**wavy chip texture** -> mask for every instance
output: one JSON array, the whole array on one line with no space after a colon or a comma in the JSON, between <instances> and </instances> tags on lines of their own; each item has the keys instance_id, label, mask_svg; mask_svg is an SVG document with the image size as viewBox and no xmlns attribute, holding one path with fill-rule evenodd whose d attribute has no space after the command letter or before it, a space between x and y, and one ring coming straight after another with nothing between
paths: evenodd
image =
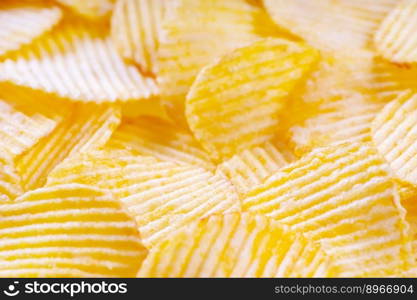
<instances>
[{"instance_id":1,"label":"wavy chip texture","mask_svg":"<svg viewBox=\"0 0 417 300\"><path fill-rule=\"evenodd\" d=\"M293 230L303 232L309 237L321 243L326 252L337 258L335 262L341 276L355 277L395 275L403 271L408 265L411 256L408 234L408 225L404 222L405 214L399 203L396 188L391 179L388 166L371 145L364 143L350 143L315 150L301 159L271 176L262 184L250 191L242 203L244 211L263 214L290 226Z\"/></svg>"},{"instance_id":2,"label":"wavy chip texture","mask_svg":"<svg viewBox=\"0 0 417 300\"><path fill-rule=\"evenodd\" d=\"M417 62L417 39L414 29L417 23L417 2L413 0L401 0L395 8L389 14L384 20L380 26L375 36L375 42L378 52L388 60L399 63L412 63Z\"/></svg>"},{"instance_id":3,"label":"wavy chip texture","mask_svg":"<svg viewBox=\"0 0 417 300\"><path fill-rule=\"evenodd\" d=\"M318 52L306 45L282 39L265 39L236 50L223 57L215 63L203 69L192 86L187 96L186 105L186 116L190 128L202 145L212 156L216 160L228 158L241 151L261 144L273 138L278 124L278 114L283 108L288 96L297 83L311 67L318 58Z\"/></svg>"},{"instance_id":4,"label":"wavy chip texture","mask_svg":"<svg viewBox=\"0 0 417 300\"><path fill-rule=\"evenodd\" d=\"M0 80L10 82L16 85L34 89L53 94L57 96L83 102L97 102L95 103L138 101L151 98L159 92L153 78L145 77L133 66L126 65L118 55L110 40L106 35L106 30L98 25L90 24L79 20L69 19L60 24L53 31L18 53L13 57L0 64Z\"/></svg>"},{"instance_id":5,"label":"wavy chip texture","mask_svg":"<svg viewBox=\"0 0 417 300\"><path fill-rule=\"evenodd\" d=\"M246 214L228 214L224 215L215 215L192 224L182 231L178 231L168 239L161 242L150 251L139 272L137 277L300 277L321 277L331 275L330 260L320 249L317 245L276 222L261 216L253 216Z\"/></svg>"},{"instance_id":6,"label":"wavy chip texture","mask_svg":"<svg viewBox=\"0 0 417 300\"><path fill-rule=\"evenodd\" d=\"M55 0L58 2L70 8L75 12L85 17L93 18L97 18L102 17L110 13L113 8L115 0Z\"/></svg>"},{"instance_id":7,"label":"wavy chip texture","mask_svg":"<svg viewBox=\"0 0 417 300\"><path fill-rule=\"evenodd\" d=\"M107 150L92 152L67 160L56 168L49 176L48 185L52 185L64 183L84 183L111 190L114 194L118 196L130 213L135 218L145 245L151 247L160 240L168 236L173 232L195 220L217 213L236 211L240 209L239 197L231 184L222 175L214 175L208 171L191 166L179 165L169 162L162 162L150 157L135 156L130 153Z\"/></svg>"},{"instance_id":8,"label":"wavy chip texture","mask_svg":"<svg viewBox=\"0 0 417 300\"><path fill-rule=\"evenodd\" d=\"M83 185L72 184L38 189L25 194L11 203L0 205L0 241L0 277L107 277L111 276L130 277L136 273L147 253L146 249L142 246L139 234L134 223L123 210L118 202L109 194L99 189Z\"/></svg>"},{"instance_id":9,"label":"wavy chip texture","mask_svg":"<svg viewBox=\"0 0 417 300\"><path fill-rule=\"evenodd\" d=\"M21 180L17 172L14 167L12 160L7 158L7 155L2 153L0 149L0 203L9 201L14 199L22 194L23 194L23 189L21 185Z\"/></svg>"}]
</instances>

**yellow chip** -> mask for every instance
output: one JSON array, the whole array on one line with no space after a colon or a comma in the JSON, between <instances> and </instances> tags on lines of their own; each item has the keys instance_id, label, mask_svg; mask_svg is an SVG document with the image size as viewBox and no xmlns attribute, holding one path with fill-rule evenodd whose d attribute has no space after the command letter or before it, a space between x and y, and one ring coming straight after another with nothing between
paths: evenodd
<instances>
[{"instance_id":1,"label":"yellow chip","mask_svg":"<svg viewBox=\"0 0 417 300\"><path fill-rule=\"evenodd\" d=\"M97 18L105 16L109 14L113 8L115 0L56 0L57 2L70 8L75 12L85 17L93 18Z\"/></svg>"},{"instance_id":2,"label":"yellow chip","mask_svg":"<svg viewBox=\"0 0 417 300\"><path fill-rule=\"evenodd\" d=\"M50 175L48 179L48 185L64 183L84 183L108 189L117 195L135 218L145 245L149 247L190 222L214 213L237 211L240 207L239 198L236 191L228 181L219 174L215 175L208 171L192 166L179 165L169 162L162 162L153 158L137 156L124 152L108 150L93 152L74 157L60 164Z\"/></svg>"},{"instance_id":3,"label":"yellow chip","mask_svg":"<svg viewBox=\"0 0 417 300\"><path fill-rule=\"evenodd\" d=\"M7 0L2 0L0 6L0 56L4 55L11 51L19 49L22 45L31 43L34 39L48 31L60 21L62 15L61 11L58 7L48 6L44 6L23 2L23 5L15 5L18 3Z\"/></svg>"},{"instance_id":4,"label":"yellow chip","mask_svg":"<svg viewBox=\"0 0 417 300\"><path fill-rule=\"evenodd\" d=\"M300 36L312 45L322 50L347 52L351 49L358 49L369 48L374 33L380 23L392 8L397 4L397 0L317 0L313 1L309 0L263 0L265 6L274 21L279 25Z\"/></svg>"},{"instance_id":5,"label":"yellow chip","mask_svg":"<svg viewBox=\"0 0 417 300\"><path fill-rule=\"evenodd\" d=\"M380 26L375 36L375 42L378 52L387 59L399 63L412 63L417 62L417 38L415 35L415 24L417 20L417 2L414 0L401 0L395 8L388 14Z\"/></svg>"},{"instance_id":6,"label":"yellow chip","mask_svg":"<svg viewBox=\"0 0 417 300\"><path fill-rule=\"evenodd\" d=\"M120 54L125 58L138 64L143 72L156 74L156 52L158 48L162 28L162 22L166 7L171 0L118 0L115 7L112 18L111 37Z\"/></svg>"},{"instance_id":7,"label":"yellow chip","mask_svg":"<svg viewBox=\"0 0 417 300\"><path fill-rule=\"evenodd\" d=\"M108 147L118 149L129 149L141 155L152 156L162 161L169 161L181 164L186 164L198 166L210 170L214 170L215 166L211 161L207 153L202 148L189 131L178 128L167 122L153 118L143 117L129 120L124 120L122 124L111 137L107 145Z\"/></svg>"},{"instance_id":8,"label":"yellow chip","mask_svg":"<svg viewBox=\"0 0 417 300\"><path fill-rule=\"evenodd\" d=\"M204 68L192 86L187 96L186 105L186 116L190 128L202 145L212 156L216 160L228 158L245 149L259 145L269 140L274 136L278 122L278 115L293 88L311 67L318 58L318 53L313 49L303 44L281 39L265 39L242 48L238 49L223 57L215 63Z\"/></svg>"},{"instance_id":9,"label":"yellow chip","mask_svg":"<svg viewBox=\"0 0 417 300\"><path fill-rule=\"evenodd\" d=\"M372 132L373 140L379 151L389 163L392 168L399 179L411 184L417 187L417 97L417 93L406 91L396 99L385 106L374 121L372 128Z\"/></svg>"},{"instance_id":10,"label":"yellow chip","mask_svg":"<svg viewBox=\"0 0 417 300\"><path fill-rule=\"evenodd\" d=\"M12 161L7 154L0 149L0 203L15 199L17 197L23 194L23 189L21 185L21 180L15 169Z\"/></svg>"},{"instance_id":11,"label":"yellow chip","mask_svg":"<svg viewBox=\"0 0 417 300\"><path fill-rule=\"evenodd\" d=\"M120 122L120 111L119 107L107 106L88 105L76 104L73 108L64 121L57 126L52 133L45 137L25 154L18 158L16 165L17 170L22 177L23 184L26 189L33 189L41 186L46 182L46 177L51 170L64 159L76 153L98 148L104 145L108 140Z\"/></svg>"},{"instance_id":12,"label":"yellow chip","mask_svg":"<svg viewBox=\"0 0 417 300\"><path fill-rule=\"evenodd\" d=\"M94 102L98 103L109 102L148 101L159 93L153 78L143 76L134 66L126 65L118 55L112 44L105 28L76 19L67 19L52 31L20 51L15 55L0 64L0 80L10 82L17 85L52 94L61 97L86 102Z\"/></svg>"},{"instance_id":13,"label":"yellow chip","mask_svg":"<svg viewBox=\"0 0 417 300\"><path fill-rule=\"evenodd\" d=\"M262 7L252 1L242 0L179 0L174 3L167 12L163 25L157 61L158 74L158 80L163 98L167 103L171 117L176 120L185 124L184 116L184 104L186 93L200 70L214 59L232 50L250 43L263 37L272 36L280 34Z\"/></svg>"},{"instance_id":14,"label":"yellow chip","mask_svg":"<svg viewBox=\"0 0 417 300\"><path fill-rule=\"evenodd\" d=\"M242 202L243 210L263 214L290 226L294 230L305 233L308 237L320 242L326 252L336 258L335 264L343 276L353 277L394 275L403 271L409 264L411 255L407 224L405 220L405 213L400 203L396 188L391 179L389 168L373 147L365 143L348 143L341 145L317 149L298 161L284 168L270 177L261 185L253 188Z\"/></svg>"},{"instance_id":15,"label":"yellow chip","mask_svg":"<svg viewBox=\"0 0 417 300\"><path fill-rule=\"evenodd\" d=\"M138 273L138 277L325 277L335 275L331 270L331 259L324 254L319 247L299 234L296 234L287 228L268 218L261 216L253 216L246 214L227 214L225 215L215 215L189 225L186 229L177 232L168 239L161 242L151 250Z\"/></svg>"},{"instance_id":16,"label":"yellow chip","mask_svg":"<svg viewBox=\"0 0 417 300\"><path fill-rule=\"evenodd\" d=\"M119 202L110 194L99 189L83 185L71 184L39 189L27 193L10 203L0 205L0 277L131 277L135 275L147 253L141 242L140 236L133 221L128 216L120 206Z\"/></svg>"}]
</instances>

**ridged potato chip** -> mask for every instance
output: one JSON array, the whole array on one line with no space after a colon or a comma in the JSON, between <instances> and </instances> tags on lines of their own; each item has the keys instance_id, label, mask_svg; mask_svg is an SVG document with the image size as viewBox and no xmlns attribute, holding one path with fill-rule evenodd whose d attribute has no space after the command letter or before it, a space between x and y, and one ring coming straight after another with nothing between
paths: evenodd
<instances>
[{"instance_id":1,"label":"ridged potato chip","mask_svg":"<svg viewBox=\"0 0 417 300\"><path fill-rule=\"evenodd\" d=\"M21 185L21 180L15 168L12 160L0 149L0 203L9 201L14 199L22 194L23 194L23 189Z\"/></svg>"},{"instance_id":2,"label":"ridged potato chip","mask_svg":"<svg viewBox=\"0 0 417 300\"><path fill-rule=\"evenodd\" d=\"M206 67L200 73L190 89L186 101L186 116L189 127L203 146L212 156L217 161L228 158L241 151L261 144L269 140L274 136L278 122L278 115L296 84L309 70L319 57L318 52L304 44L282 39L264 39L245 47L240 48L226 55L213 64Z\"/></svg>"},{"instance_id":3,"label":"ridged potato chip","mask_svg":"<svg viewBox=\"0 0 417 300\"><path fill-rule=\"evenodd\" d=\"M382 56L391 61L399 63L412 63L417 62L417 38L415 35L415 24L417 20L417 2L414 0L401 0L395 8L391 10L389 14L383 21L375 35L375 44L378 51Z\"/></svg>"},{"instance_id":4,"label":"ridged potato chip","mask_svg":"<svg viewBox=\"0 0 417 300\"><path fill-rule=\"evenodd\" d=\"M173 232L192 221L205 217L213 213L231 212L240 210L239 198L233 186L223 177L219 174L215 175L206 170L192 166L180 165L169 162L162 162L150 157L135 156L128 152L109 150L104 150L79 155L67 160L55 168L48 178L48 185L52 185L64 183L84 183L111 190L114 194L118 196L130 213L135 218L144 243L147 247L151 247L158 241L168 236Z\"/></svg>"},{"instance_id":5,"label":"ridged potato chip","mask_svg":"<svg viewBox=\"0 0 417 300\"><path fill-rule=\"evenodd\" d=\"M27 193L17 199L13 202L0 205L0 277L132 277L138 270L147 253L141 242L140 236L134 223L120 206L117 200L110 194L99 189L84 185L71 184L39 189Z\"/></svg>"},{"instance_id":6,"label":"ridged potato chip","mask_svg":"<svg viewBox=\"0 0 417 300\"><path fill-rule=\"evenodd\" d=\"M400 203L396 187L391 179L388 166L371 144L363 143L349 143L335 146L316 149L298 161L282 169L249 192L246 198L242 200L243 210L266 215L289 226L294 230L302 232L308 237L320 242L326 252L336 258L335 264L338 268L341 276L355 277L380 276L393 276L403 271L408 267L411 258L408 225L405 221L405 212Z\"/></svg>"},{"instance_id":7,"label":"ridged potato chip","mask_svg":"<svg viewBox=\"0 0 417 300\"><path fill-rule=\"evenodd\" d=\"M397 3L397 0L317 0L313 1L307 0L263 0L265 6L274 21L279 25L300 36L312 45L322 50L346 52L352 49L357 49L370 48L374 32L378 27L384 18Z\"/></svg>"},{"instance_id":8,"label":"ridged potato chip","mask_svg":"<svg viewBox=\"0 0 417 300\"><path fill-rule=\"evenodd\" d=\"M98 103L109 102L150 101L159 93L153 78L143 76L134 66L126 65L118 55L107 34L107 30L99 25L91 24L85 21L68 18L53 30L0 64L0 81L6 81L21 86L48 93L61 97L84 102L93 102Z\"/></svg>"},{"instance_id":9,"label":"ridged potato chip","mask_svg":"<svg viewBox=\"0 0 417 300\"><path fill-rule=\"evenodd\" d=\"M145 73L152 73L156 74L156 56L162 29L162 22L166 7L171 0L117 0L112 17L111 37L120 54L126 59L134 62L140 66L141 70Z\"/></svg>"},{"instance_id":10,"label":"ridged potato chip","mask_svg":"<svg viewBox=\"0 0 417 300\"><path fill-rule=\"evenodd\" d=\"M151 250L138 273L138 277L301 277L319 277L334 276L331 266L331 259L324 254L319 247L299 234L293 232L287 228L268 218L261 216L253 216L246 214L228 214L224 215L215 215L189 225L185 230L176 232L168 239L161 242Z\"/></svg>"},{"instance_id":11,"label":"ridged potato chip","mask_svg":"<svg viewBox=\"0 0 417 300\"><path fill-rule=\"evenodd\" d=\"M67 6L75 12L85 17L92 18L99 18L105 16L110 13L113 8L115 0L56 0L61 4Z\"/></svg>"}]
</instances>

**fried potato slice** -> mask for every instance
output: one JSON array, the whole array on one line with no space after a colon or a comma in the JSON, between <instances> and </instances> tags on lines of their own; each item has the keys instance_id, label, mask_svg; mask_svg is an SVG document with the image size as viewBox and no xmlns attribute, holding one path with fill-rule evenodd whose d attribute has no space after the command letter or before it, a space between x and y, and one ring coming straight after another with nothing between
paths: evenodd
<instances>
[{"instance_id":1,"label":"fried potato slice","mask_svg":"<svg viewBox=\"0 0 417 300\"><path fill-rule=\"evenodd\" d=\"M274 21L279 25L287 29L293 33L302 37L309 43L318 49L330 51L348 51L351 49L357 49L370 48L374 33L384 18L397 3L397 0L318 0L314 1L306 0L263 0L264 5Z\"/></svg>"},{"instance_id":2,"label":"fried potato slice","mask_svg":"<svg viewBox=\"0 0 417 300\"><path fill-rule=\"evenodd\" d=\"M136 273L147 253L141 242L140 236L133 221L124 211L117 200L110 194L99 189L84 185L72 184L38 189L27 193L10 203L0 205L0 277L131 277Z\"/></svg>"},{"instance_id":3,"label":"fried potato slice","mask_svg":"<svg viewBox=\"0 0 417 300\"><path fill-rule=\"evenodd\" d=\"M203 69L190 89L186 102L186 116L190 128L202 145L212 156L217 161L228 158L241 151L261 144L273 138L278 124L278 114L282 109L290 93L297 83L309 70L319 57L318 52L306 45L282 39L263 39L248 46L240 48L226 55L213 64L208 66Z\"/></svg>"},{"instance_id":4,"label":"fried potato slice","mask_svg":"<svg viewBox=\"0 0 417 300\"><path fill-rule=\"evenodd\" d=\"M162 161L168 161L180 164L195 165L210 170L214 170L215 166L211 161L208 155L189 131L179 128L168 122L156 118L142 117L133 119L125 119L120 127L114 133L107 144L107 147L118 149L127 149L135 152L140 155L148 156L152 156Z\"/></svg>"},{"instance_id":5,"label":"fried potato slice","mask_svg":"<svg viewBox=\"0 0 417 300\"><path fill-rule=\"evenodd\" d=\"M14 199L22 194L23 194L23 189L21 185L21 180L14 166L12 159L4 152L0 148L0 203L9 201Z\"/></svg>"},{"instance_id":6,"label":"fried potato slice","mask_svg":"<svg viewBox=\"0 0 417 300\"><path fill-rule=\"evenodd\" d=\"M319 247L299 234L294 233L286 227L266 217L234 213L236 214L214 215L189 225L186 229L177 232L151 249L139 272L137 277L324 277L333 275L330 266L331 259L324 254Z\"/></svg>"},{"instance_id":7,"label":"fried potato slice","mask_svg":"<svg viewBox=\"0 0 417 300\"><path fill-rule=\"evenodd\" d=\"M178 0L167 11L162 27L162 33L157 57L158 79L161 90L162 98L166 101L171 118L185 125L184 110L184 104L186 93L200 70L216 58L234 49L251 43L261 38L269 36L282 36L282 32L276 28L262 7L258 5L253 1L241 0L213 0L209 1L203 0Z\"/></svg>"},{"instance_id":8,"label":"fried potato slice","mask_svg":"<svg viewBox=\"0 0 417 300\"><path fill-rule=\"evenodd\" d=\"M401 0L398 4L385 18L375 35L375 44L378 51L382 56L391 61L399 63L412 63L417 62L417 39L414 28L417 23L417 2L413 0Z\"/></svg>"},{"instance_id":9,"label":"fried potato slice","mask_svg":"<svg viewBox=\"0 0 417 300\"><path fill-rule=\"evenodd\" d=\"M151 101L158 93L154 79L144 76L133 66L126 65L118 55L107 35L107 30L101 26L73 18L68 18L53 30L0 64L0 80L10 82L17 85L52 94L59 97L72 99L77 101L101 103L108 102Z\"/></svg>"},{"instance_id":10,"label":"fried potato slice","mask_svg":"<svg viewBox=\"0 0 417 300\"><path fill-rule=\"evenodd\" d=\"M120 107L104 105L100 106L91 104L75 104L72 110L64 120L47 136L42 139L29 151L18 158L16 162L16 167L22 178L23 184L27 190L36 188L41 186L46 182L46 178L50 171L58 164L66 158L79 152L98 148L106 144L110 137L116 129L120 122Z\"/></svg>"},{"instance_id":11,"label":"fried potato slice","mask_svg":"<svg viewBox=\"0 0 417 300\"><path fill-rule=\"evenodd\" d=\"M400 203L396 187L391 179L388 166L373 146L366 143L348 143L340 145L316 149L298 161L282 169L270 177L262 184L252 189L242 201L243 210L263 214L290 226L293 230L303 232L308 237L320 242L326 252L337 259L335 263L339 270L341 276L358 277L395 275L405 270L409 265L411 256L408 226L405 220L405 212Z\"/></svg>"},{"instance_id":12,"label":"fried potato slice","mask_svg":"<svg viewBox=\"0 0 417 300\"><path fill-rule=\"evenodd\" d=\"M65 161L54 169L48 179L48 185L52 185L64 183L85 183L111 190L114 194L118 196L133 217L135 218L144 243L147 247L151 247L157 242L190 222L214 213L230 212L240 210L239 198L235 189L226 179L219 174L215 175L206 170L192 166L180 165L169 162L163 162L151 157L136 156L124 151L104 150L79 155Z\"/></svg>"},{"instance_id":13,"label":"fried potato slice","mask_svg":"<svg viewBox=\"0 0 417 300\"><path fill-rule=\"evenodd\" d=\"M3 0L0 4L0 57L11 51L19 49L23 45L28 44L41 35L50 30L59 22L62 16L61 10L58 7L38 5L33 3L23 2L23 4L19 5L15 2L7 0Z\"/></svg>"},{"instance_id":14,"label":"fried potato slice","mask_svg":"<svg viewBox=\"0 0 417 300\"><path fill-rule=\"evenodd\" d=\"M399 179L417 187L417 169L416 171L417 162L417 93L409 91L405 91L395 100L386 105L373 122L372 132L373 140L379 151L389 163L394 172Z\"/></svg>"},{"instance_id":15,"label":"fried potato slice","mask_svg":"<svg viewBox=\"0 0 417 300\"><path fill-rule=\"evenodd\" d=\"M112 39L119 53L126 59L134 62L140 66L141 70L145 73L150 73L157 74L156 65L156 56L162 29L162 22L166 7L171 0L117 0L112 17L111 32Z\"/></svg>"},{"instance_id":16,"label":"fried potato slice","mask_svg":"<svg viewBox=\"0 0 417 300\"><path fill-rule=\"evenodd\" d=\"M95 18L99 18L108 15L111 11L113 9L115 0L56 0L61 4L66 6L78 14L82 16L95 19Z\"/></svg>"}]
</instances>

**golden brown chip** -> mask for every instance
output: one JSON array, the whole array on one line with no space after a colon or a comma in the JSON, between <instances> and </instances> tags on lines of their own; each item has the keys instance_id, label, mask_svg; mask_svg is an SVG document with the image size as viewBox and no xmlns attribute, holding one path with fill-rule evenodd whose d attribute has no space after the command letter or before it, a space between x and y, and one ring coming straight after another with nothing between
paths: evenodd
<instances>
[{"instance_id":1,"label":"golden brown chip","mask_svg":"<svg viewBox=\"0 0 417 300\"><path fill-rule=\"evenodd\" d=\"M115 0L56 0L61 4L67 6L75 12L85 17L93 18L97 18L102 17L110 13L113 8Z\"/></svg>"}]
</instances>

